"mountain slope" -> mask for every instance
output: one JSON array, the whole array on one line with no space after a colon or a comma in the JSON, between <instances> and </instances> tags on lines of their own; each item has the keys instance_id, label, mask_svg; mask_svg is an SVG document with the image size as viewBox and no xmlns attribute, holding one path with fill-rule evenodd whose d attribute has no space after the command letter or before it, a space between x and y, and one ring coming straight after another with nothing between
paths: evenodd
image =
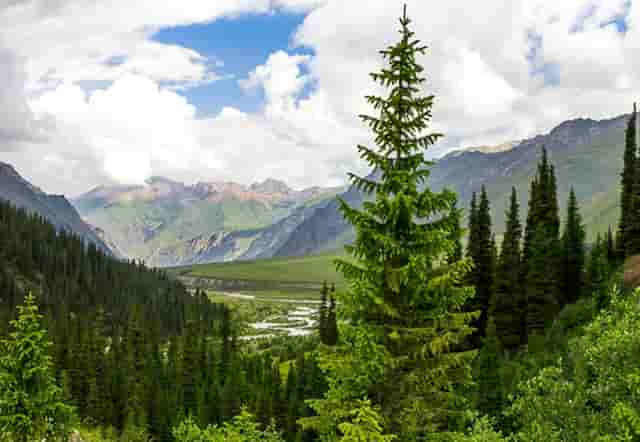
<instances>
[{"instance_id":1,"label":"mountain slope","mask_svg":"<svg viewBox=\"0 0 640 442\"><path fill-rule=\"evenodd\" d=\"M76 210L64 196L47 194L24 179L11 165L0 162L0 199L8 201L15 206L40 215L45 218L58 229L63 229L76 234L85 240L96 244L99 249L108 253L113 253L94 229L83 221Z\"/></svg>"},{"instance_id":2,"label":"mountain slope","mask_svg":"<svg viewBox=\"0 0 640 442\"><path fill-rule=\"evenodd\" d=\"M315 187L298 191L289 188L284 182L272 179L246 186L230 182L201 182L191 186L160 177L152 177L145 186L125 186L99 187L74 200L75 205L87 221L101 229L105 238L127 257L141 259L154 266L169 266L240 259L249 259L272 256L296 226L342 189Z\"/></svg>"},{"instance_id":3,"label":"mountain slope","mask_svg":"<svg viewBox=\"0 0 640 442\"><path fill-rule=\"evenodd\" d=\"M560 206L563 214L570 188L574 186L580 204L584 222L591 239L599 232L605 232L609 225L615 227L619 211L619 175L622 168L622 154L624 142L624 132L629 115L598 121L590 119L577 119L564 122L546 134L525 140L512 147L469 149L454 152L436 161L427 184L436 191L446 186L459 193L460 207L467 208L473 192L478 192L482 185L486 186L492 206L493 227L499 232L503 230L506 207L512 186L516 187L522 211L522 220L526 216L529 183L535 172L541 146L545 145L556 170ZM346 224L338 210L337 201L331 201L323 211L318 211L297 228L274 256L299 256L339 247L353 240L354 230ZM345 195L348 202L355 207L361 207L363 196L352 187Z\"/></svg>"}]
</instances>

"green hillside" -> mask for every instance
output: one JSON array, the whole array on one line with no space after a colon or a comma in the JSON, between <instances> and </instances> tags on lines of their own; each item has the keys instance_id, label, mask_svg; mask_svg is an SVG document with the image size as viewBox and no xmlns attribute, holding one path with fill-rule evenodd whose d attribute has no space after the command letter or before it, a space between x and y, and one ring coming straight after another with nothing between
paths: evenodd
<instances>
[{"instance_id":1,"label":"green hillside","mask_svg":"<svg viewBox=\"0 0 640 442\"><path fill-rule=\"evenodd\" d=\"M110 237L127 256L147 260L158 250L167 248L179 250L184 241L202 235L209 235L214 232L253 229L267 226L288 213L285 208L274 208L256 201L243 201L229 199L216 204L205 200L197 200L173 204L163 201L144 201L122 202L95 209L85 215L85 219L91 224L99 227L108 232Z\"/></svg>"},{"instance_id":2,"label":"green hillside","mask_svg":"<svg viewBox=\"0 0 640 442\"><path fill-rule=\"evenodd\" d=\"M537 141L532 141L530 146L507 152L488 154L469 152L450 159L443 159L435 168L430 184L437 188L447 186L459 193L463 208L467 209L472 191L478 191L481 184L486 186L491 205L493 224L500 233L503 229L505 212L512 186L516 187L524 217L527 208L529 184L534 174L541 146L546 145L557 176L559 205L563 217L570 188L574 188L578 199L589 239L594 239L597 233L604 233L610 225L615 227L619 216L619 187L624 141L624 129L625 119L616 119L599 123L591 127L579 120L563 123L573 132L565 139L553 133Z\"/></svg>"},{"instance_id":3,"label":"green hillside","mask_svg":"<svg viewBox=\"0 0 640 442\"><path fill-rule=\"evenodd\" d=\"M280 283L321 283L325 280L336 283L337 288L343 286L344 282L343 276L334 269L333 260L338 257L346 257L345 252L335 251L309 256L289 258L278 258L250 261L242 261L206 264L170 269L171 272L186 276L221 279L259 281Z\"/></svg>"}]
</instances>

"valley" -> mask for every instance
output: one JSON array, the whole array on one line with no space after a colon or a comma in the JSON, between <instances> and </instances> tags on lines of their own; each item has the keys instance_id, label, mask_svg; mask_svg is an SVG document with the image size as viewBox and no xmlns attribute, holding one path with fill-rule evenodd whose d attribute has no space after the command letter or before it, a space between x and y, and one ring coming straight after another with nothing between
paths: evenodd
<instances>
[{"instance_id":1,"label":"valley","mask_svg":"<svg viewBox=\"0 0 640 442\"><path fill-rule=\"evenodd\" d=\"M204 290L213 302L221 302L229 305L243 322L241 339L248 340L278 336L305 336L316 332L321 287L324 281L335 284L337 291L345 289L344 276L336 271L332 261L337 258L349 259L345 252L289 258L275 258L252 261L244 261L198 265L166 269L170 274L174 275L193 291L200 289Z\"/></svg>"}]
</instances>

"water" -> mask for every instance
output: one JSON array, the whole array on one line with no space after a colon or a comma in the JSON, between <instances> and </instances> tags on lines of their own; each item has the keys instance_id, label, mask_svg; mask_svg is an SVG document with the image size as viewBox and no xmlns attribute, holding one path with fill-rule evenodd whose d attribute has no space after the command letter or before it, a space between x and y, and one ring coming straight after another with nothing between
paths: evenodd
<instances>
[{"instance_id":1,"label":"water","mask_svg":"<svg viewBox=\"0 0 640 442\"><path fill-rule=\"evenodd\" d=\"M299 336L307 336L316 331L317 321L312 317L316 314L317 309L309 307L301 306L289 312L285 315L280 315L269 318L264 321L257 322L250 324L250 327L256 330L266 330L274 333L250 336L243 336L242 340L250 340L268 337L272 337L276 335Z\"/></svg>"}]
</instances>

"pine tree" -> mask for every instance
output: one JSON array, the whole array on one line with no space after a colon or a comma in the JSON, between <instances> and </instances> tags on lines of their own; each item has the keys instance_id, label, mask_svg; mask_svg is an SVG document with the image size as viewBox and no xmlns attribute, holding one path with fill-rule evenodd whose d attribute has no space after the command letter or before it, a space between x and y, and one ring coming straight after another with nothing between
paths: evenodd
<instances>
[{"instance_id":1,"label":"pine tree","mask_svg":"<svg viewBox=\"0 0 640 442\"><path fill-rule=\"evenodd\" d=\"M632 256L640 254L640 162L636 156L634 175L631 191L626 228L624 236L624 240L625 256ZM628 142L636 143L635 122L632 118L629 124L629 128L627 131ZM629 133L633 133L633 137L629 137Z\"/></svg>"},{"instance_id":2,"label":"pine tree","mask_svg":"<svg viewBox=\"0 0 640 442\"><path fill-rule=\"evenodd\" d=\"M347 291L338 293L341 311L347 318L341 325L340 345L321 354L321 365L328 373L329 390L323 399L310 401L319 416L301 420L304 427L313 427L327 440L332 440L355 418L351 413L364 397L380 409L385 422L384 431L400 433L408 440L423 439L440 430L454 430L467 414L457 389L469 381L469 361L474 352L452 353L451 348L462 343L470 333L468 322L473 315L458 312L474 290L460 284L471 264L466 260L447 265L446 260L456 247L452 237L458 218L454 210L457 195L450 191L417 190L430 173L423 151L442 135L426 133L434 96L418 97L423 78L416 57L427 50L413 36L406 13L401 19L401 41L381 52L389 65L370 77L390 90L388 97L366 97L380 116L361 116L376 135L377 151L364 146L357 146L361 156L381 174L378 182L349 173L353 186L366 193L375 193L375 201L365 203L361 211L340 200L341 213L356 229L356 241L346 248L356 261L336 260L336 266L350 283Z\"/></svg>"},{"instance_id":3,"label":"pine tree","mask_svg":"<svg viewBox=\"0 0 640 442\"><path fill-rule=\"evenodd\" d=\"M515 186L511 192L510 205L506 215L506 227L497 264L495 290L491 309L497 337L504 349L514 350L519 347L526 333L523 329L524 324L523 311L526 306L520 278L521 270L521 246L522 228L519 216L519 206Z\"/></svg>"},{"instance_id":4,"label":"pine tree","mask_svg":"<svg viewBox=\"0 0 640 442\"><path fill-rule=\"evenodd\" d=\"M328 311L326 321L326 337L325 344L332 346L336 345L338 341L337 313L336 310L335 284L332 284Z\"/></svg>"},{"instance_id":5,"label":"pine tree","mask_svg":"<svg viewBox=\"0 0 640 442\"><path fill-rule=\"evenodd\" d=\"M473 191L470 206L468 220L468 239L466 252L466 256L472 260L478 255L477 248L479 243L478 238L478 208L476 192ZM473 272L469 272L468 277L471 284L475 284L475 279L474 281L475 273Z\"/></svg>"},{"instance_id":6,"label":"pine tree","mask_svg":"<svg viewBox=\"0 0 640 442\"><path fill-rule=\"evenodd\" d=\"M186 332L184 338L184 343L181 367L183 371L180 377L182 384L183 402L186 415L192 414L193 416L197 416L198 394L198 387L201 383L200 372L198 365L201 356L199 353L199 344L197 323L194 321L189 321L187 325Z\"/></svg>"},{"instance_id":7,"label":"pine tree","mask_svg":"<svg viewBox=\"0 0 640 442\"><path fill-rule=\"evenodd\" d=\"M611 226L609 226L607 234L607 260L610 267L614 266L617 260L617 256L615 240Z\"/></svg>"},{"instance_id":8,"label":"pine tree","mask_svg":"<svg viewBox=\"0 0 640 442\"><path fill-rule=\"evenodd\" d=\"M145 330L143 324L142 312L140 306L135 305L131 310L126 333L126 338L124 344L125 358L124 365L126 369L126 390L127 394L126 411L126 428L131 431L137 431L146 427L147 422L146 409L146 397L145 381L144 377L146 356L147 352Z\"/></svg>"},{"instance_id":9,"label":"pine tree","mask_svg":"<svg viewBox=\"0 0 640 442\"><path fill-rule=\"evenodd\" d=\"M57 385L53 371L53 365L49 350L52 344L41 324L43 318L39 313L34 296L29 294L18 308L18 319L11 322L13 329L8 338L0 341L0 439L21 442L28 442L50 438L56 439L67 437L74 419L72 407L63 403L63 390Z\"/></svg>"},{"instance_id":10,"label":"pine tree","mask_svg":"<svg viewBox=\"0 0 640 442\"><path fill-rule=\"evenodd\" d=\"M581 296L582 290L584 283L584 278L585 254L584 250L585 232L582 222L575 193L573 188L571 188L567 209L567 216L565 222L565 226L562 240L563 244L563 260L562 285L563 303L575 303Z\"/></svg>"},{"instance_id":11,"label":"pine tree","mask_svg":"<svg viewBox=\"0 0 640 442\"><path fill-rule=\"evenodd\" d=\"M455 218L454 227L452 230L451 239L454 243L454 247L453 252L448 255L447 260L447 264L453 264L463 259L462 232L460 225L461 210L457 208L457 202L451 210L451 219Z\"/></svg>"},{"instance_id":12,"label":"pine tree","mask_svg":"<svg viewBox=\"0 0 640 442\"><path fill-rule=\"evenodd\" d=\"M326 280L323 283L321 290L321 298L319 310L319 315L318 326L319 330L320 342L326 344L327 338L328 304L328 288Z\"/></svg>"},{"instance_id":13,"label":"pine tree","mask_svg":"<svg viewBox=\"0 0 640 442\"><path fill-rule=\"evenodd\" d=\"M625 143L623 172L621 174L621 198L620 202L621 208L621 212L618 229L618 247L622 258L628 255L627 249L629 230L631 228L633 212L633 196L636 179L637 169L636 121L637 117L636 106L634 102L633 111L627 125Z\"/></svg>"},{"instance_id":14,"label":"pine tree","mask_svg":"<svg viewBox=\"0 0 640 442\"><path fill-rule=\"evenodd\" d=\"M606 259L606 247L599 233L591 250L587 267L587 287L592 297L596 299L598 308L604 308L608 295L607 284L610 268Z\"/></svg>"},{"instance_id":15,"label":"pine tree","mask_svg":"<svg viewBox=\"0 0 640 442\"><path fill-rule=\"evenodd\" d=\"M479 318L472 323L476 330L473 335L473 343L478 348L481 338L485 336L487 323L489 306L494 286L494 247L492 243L490 205L485 187L482 185L480 200L473 220L474 224L470 226L470 240L475 243L468 246L473 265L473 269L470 273L472 283L475 287L475 297L468 302L467 311L480 311ZM472 205L472 214L474 210Z\"/></svg>"},{"instance_id":16,"label":"pine tree","mask_svg":"<svg viewBox=\"0 0 640 442\"><path fill-rule=\"evenodd\" d=\"M536 175L532 182L523 253L523 263L525 279L524 284L527 305L526 320L528 334L540 334L558 311L559 284L562 266L561 245L559 237L559 219L556 189L556 183L553 166L549 163L546 149L542 147L542 155Z\"/></svg>"}]
</instances>

